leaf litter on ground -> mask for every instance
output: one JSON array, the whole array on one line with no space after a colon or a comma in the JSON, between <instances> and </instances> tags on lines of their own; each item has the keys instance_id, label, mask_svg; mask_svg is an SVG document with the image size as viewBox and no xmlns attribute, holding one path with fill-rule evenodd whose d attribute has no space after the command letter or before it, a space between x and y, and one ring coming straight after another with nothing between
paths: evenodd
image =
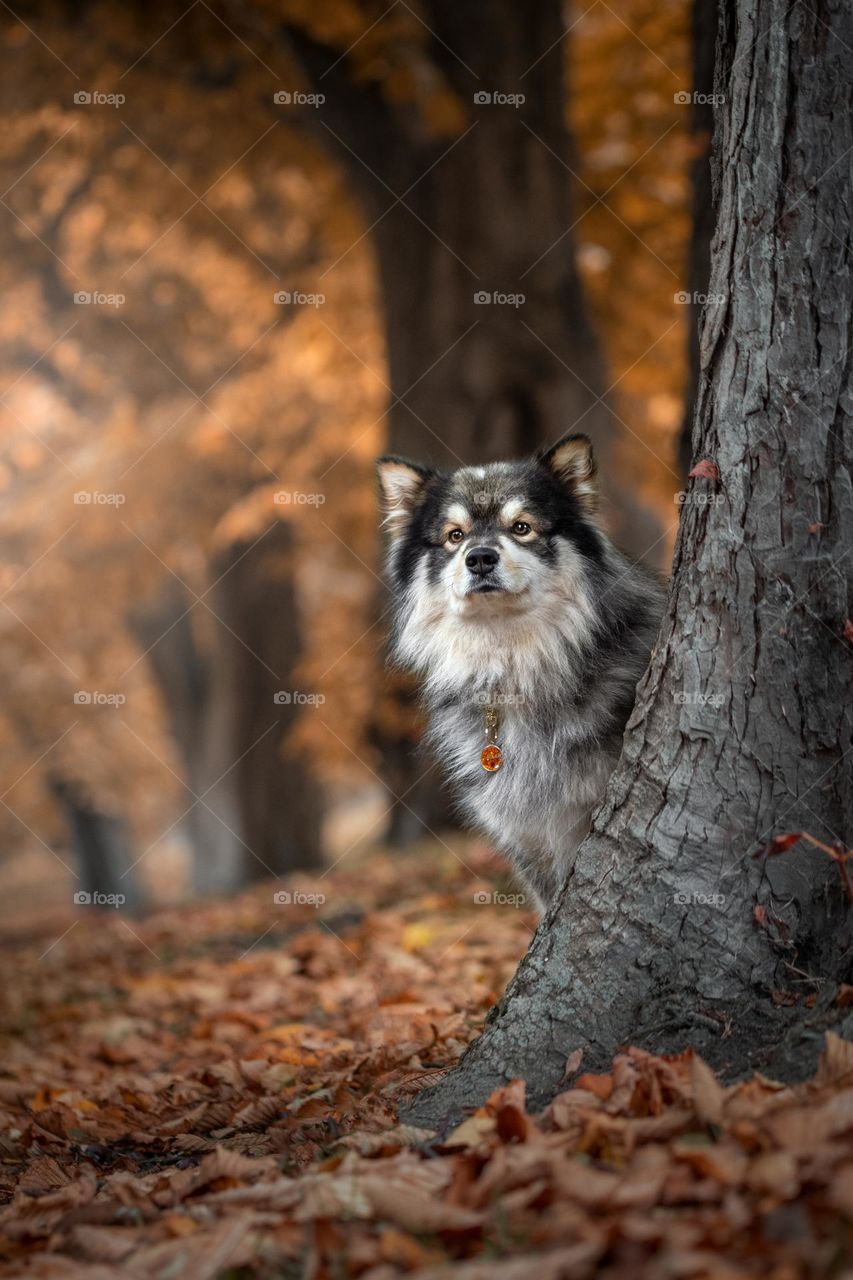
<instances>
[{"instance_id":1,"label":"leaf litter on ground","mask_svg":"<svg viewBox=\"0 0 853 1280\"><path fill-rule=\"evenodd\" d=\"M316 885L294 876L284 905L266 884L228 901L204 902L127 921L116 913L81 916L61 940L37 936L7 946L0 1100L0 1276L80 1280L303 1276L310 1278L529 1280L770 1277L775 1280L830 1276L853 1280L853 1045L829 1034L815 1079L789 1087L759 1076L725 1088L702 1060L689 1052L664 1058L626 1047L606 1074L586 1074L577 1053L567 1064L567 1087L542 1113L528 1112L523 1081L510 1081L444 1138L398 1122L399 1104L456 1063L510 978L537 922L524 908L482 902L498 864L472 842L461 865L436 844L394 857L380 850L326 873L318 906Z\"/></svg>"}]
</instances>

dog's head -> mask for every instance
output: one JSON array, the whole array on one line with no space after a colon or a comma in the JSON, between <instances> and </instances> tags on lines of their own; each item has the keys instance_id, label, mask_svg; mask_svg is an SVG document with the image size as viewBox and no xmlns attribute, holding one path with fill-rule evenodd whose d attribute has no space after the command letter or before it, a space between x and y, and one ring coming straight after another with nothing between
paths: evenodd
<instances>
[{"instance_id":1,"label":"dog's head","mask_svg":"<svg viewBox=\"0 0 853 1280\"><path fill-rule=\"evenodd\" d=\"M390 536L389 568L395 585L404 587L417 575L445 598L447 608L460 615L511 610L523 602L526 608L548 585L547 572L564 567L566 553L600 559L600 533L597 526L598 483L591 443L585 435L569 435L544 453L520 462L502 462L443 473L391 455L378 460L383 522Z\"/></svg>"},{"instance_id":2,"label":"dog's head","mask_svg":"<svg viewBox=\"0 0 853 1280\"><path fill-rule=\"evenodd\" d=\"M388 568L398 608L398 655L415 666L428 666L431 639L440 637L456 653L458 634L498 635L525 643L532 625L554 619L561 630L589 618L588 571L604 557L606 541L597 523L598 483L591 443L586 436L570 434L547 451L525 460L468 467L445 473L396 457L383 457L378 464L384 524L389 536Z\"/></svg>"}]
</instances>

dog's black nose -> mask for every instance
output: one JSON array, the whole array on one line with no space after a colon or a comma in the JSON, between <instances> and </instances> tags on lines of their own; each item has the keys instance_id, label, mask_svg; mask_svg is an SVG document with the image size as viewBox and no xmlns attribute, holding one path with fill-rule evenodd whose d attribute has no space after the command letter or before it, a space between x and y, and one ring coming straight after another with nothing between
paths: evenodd
<instances>
[{"instance_id":1,"label":"dog's black nose","mask_svg":"<svg viewBox=\"0 0 853 1280\"><path fill-rule=\"evenodd\" d=\"M467 554L465 560L466 566L474 575L485 576L491 573L499 563L499 553L491 547L479 546L471 549Z\"/></svg>"}]
</instances>

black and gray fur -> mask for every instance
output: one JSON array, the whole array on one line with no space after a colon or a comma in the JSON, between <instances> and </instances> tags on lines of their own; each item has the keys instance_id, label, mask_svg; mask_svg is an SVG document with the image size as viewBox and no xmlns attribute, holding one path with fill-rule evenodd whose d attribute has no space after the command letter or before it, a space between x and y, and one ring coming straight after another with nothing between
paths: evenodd
<instances>
[{"instance_id":1,"label":"black and gray fur","mask_svg":"<svg viewBox=\"0 0 853 1280\"><path fill-rule=\"evenodd\" d=\"M617 550L599 525L597 476L589 439L574 434L535 458L441 473L400 458L384 457L378 463L382 504L389 537L387 569L394 600L393 660L421 675L429 720L429 738L466 816L510 858L540 907L546 907L560 888L619 755L623 731L658 628L664 600L662 583ZM486 707L497 707L504 765L490 774L480 764Z\"/></svg>"}]
</instances>

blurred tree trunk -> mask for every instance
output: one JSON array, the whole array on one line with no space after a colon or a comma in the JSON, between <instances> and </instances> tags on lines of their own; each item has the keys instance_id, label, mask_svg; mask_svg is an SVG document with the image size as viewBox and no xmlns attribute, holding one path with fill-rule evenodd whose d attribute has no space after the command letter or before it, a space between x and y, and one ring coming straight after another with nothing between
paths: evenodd
<instances>
[{"instance_id":1,"label":"blurred tree trunk","mask_svg":"<svg viewBox=\"0 0 853 1280\"><path fill-rule=\"evenodd\" d=\"M231 543L214 561L213 572L218 581L211 604L220 621L218 650L230 706L230 739L241 834L244 842L244 865L257 877L319 866L321 859L321 794L309 765L291 740L301 717L316 714L316 704L304 699L310 692L297 686L297 673L302 647L298 605L293 578L294 539L289 525L278 521L263 538Z\"/></svg>"},{"instance_id":2,"label":"blurred tree trunk","mask_svg":"<svg viewBox=\"0 0 853 1280\"><path fill-rule=\"evenodd\" d=\"M699 328L703 306L701 299L707 295L710 270L711 241L714 228L714 206L711 176L711 145L714 123L714 71L718 0L692 0L692 80L693 98L691 124L693 159L691 172L692 194L692 230L688 258L688 291L690 295L688 326L688 380L683 421L679 437L679 468L685 477L692 466L692 436L700 371Z\"/></svg>"},{"instance_id":3,"label":"blurred tree trunk","mask_svg":"<svg viewBox=\"0 0 853 1280\"><path fill-rule=\"evenodd\" d=\"M133 614L132 623L164 695L172 729L184 759L188 810L185 825L193 852L193 880L196 893L224 892L265 876L318 865L320 854L320 800L317 786L303 760L285 755L286 741L302 708L300 703L276 701L276 694L293 695L293 670L300 652L300 635L290 567L291 533L280 523L256 547L232 544L216 558L210 570L216 585L208 600L215 617L199 606L193 619L193 599L177 584Z\"/></svg>"},{"instance_id":4,"label":"blurred tree trunk","mask_svg":"<svg viewBox=\"0 0 853 1280\"><path fill-rule=\"evenodd\" d=\"M850 981L853 916L834 860L807 844L755 859L773 835L803 830L838 848L853 844L853 786L845 759L853 744L853 667L850 650L853 425L851 371L853 284L850 77L853 13L845 0L817 0L813 10L781 0L730 0L723 9L716 87L726 98L718 115L714 164L719 206L709 290L726 301L705 311L701 336L701 376L695 433L698 455L714 460L720 478L695 480L684 507L668 611L628 729L622 758L561 896L542 924L508 991L459 1067L414 1104L415 1121L434 1121L475 1102L512 1076L524 1076L537 1103L562 1087L567 1057L582 1047L585 1069L601 1069L626 1042L671 1053L691 1044L730 1079L756 1067L791 1080L809 1074L827 1024L853 1034L853 1014L835 1007L836 982Z\"/></svg>"},{"instance_id":5,"label":"blurred tree trunk","mask_svg":"<svg viewBox=\"0 0 853 1280\"><path fill-rule=\"evenodd\" d=\"M69 835L69 844L79 876L74 889L93 898L97 895L122 895L125 900L122 906L133 911L142 905L142 898L131 870L132 856L124 824L117 818L98 810L73 781L54 774L48 778L50 788L65 818Z\"/></svg>"},{"instance_id":6,"label":"blurred tree trunk","mask_svg":"<svg viewBox=\"0 0 853 1280\"><path fill-rule=\"evenodd\" d=\"M521 6L511 0L431 0L419 9L430 32L429 58L457 112L458 131L437 136L403 104L389 105L374 86L353 85L346 60L294 33L296 47L326 99L317 115L319 126L361 198L377 254L385 312L390 388L387 450L448 467L528 453L575 427L592 436L602 465L609 522L626 547L641 556L657 541L656 522L638 507L629 481L618 476L615 422L603 394L606 385L602 357L590 324L575 260L571 190L573 161L566 123L564 8L559 0ZM394 808L391 837L403 842L446 819L446 808L434 771L418 781L425 767L412 746L417 736L412 688L397 677L386 691L378 737L391 790L405 801ZM476 99L497 94L524 94L521 106ZM495 299L495 295L524 297L517 305Z\"/></svg>"}]
</instances>

